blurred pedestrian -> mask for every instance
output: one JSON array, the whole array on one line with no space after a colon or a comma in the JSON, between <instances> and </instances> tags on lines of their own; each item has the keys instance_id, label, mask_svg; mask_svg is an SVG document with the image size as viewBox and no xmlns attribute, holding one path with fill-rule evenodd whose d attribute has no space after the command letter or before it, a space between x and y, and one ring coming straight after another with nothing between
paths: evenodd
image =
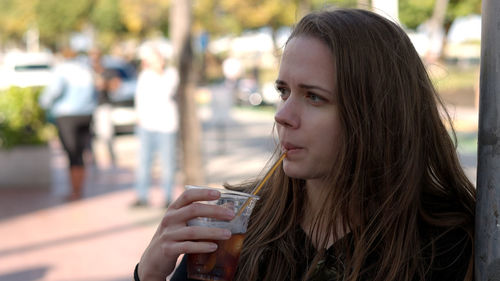
<instances>
[{"instance_id":1,"label":"blurred pedestrian","mask_svg":"<svg viewBox=\"0 0 500 281\"><path fill-rule=\"evenodd\" d=\"M216 150L217 154L224 154L226 151L226 130L232 119L231 115L231 111L233 104L234 97L232 89L228 87L227 83L223 83L222 85L213 87L211 93L211 101L212 123L215 129L216 138L217 146Z\"/></svg>"},{"instance_id":2,"label":"blurred pedestrian","mask_svg":"<svg viewBox=\"0 0 500 281\"><path fill-rule=\"evenodd\" d=\"M238 99L237 95L238 85L242 75L243 67L241 62L238 58L230 56L223 61L222 66L223 73L225 86L230 92L234 99Z\"/></svg>"},{"instance_id":3,"label":"blurred pedestrian","mask_svg":"<svg viewBox=\"0 0 500 281\"><path fill-rule=\"evenodd\" d=\"M139 164L136 171L136 185L137 201L132 205L137 207L148 205L148 189L151 185L153 158L158 152L161 164L161 177L166 206L171 202L176 166L176 139L178 127L178 109L174 98L178 82L178 74L174 67L167 67L165 58L158 48L152 44L146 44L141 49L141 65L142 69L139 75L136 90L135 103L138 120L137 132L140 144L139 153Z\"/></svg>"},{"instance_id":4,"label":"blurred pedestrian","mask_svg":"<svg viewBox=\"0 0 500 281\"><path fill-rule=\"evenodd\" d=\"M40 97L40 103L43 108L47 109L54 118L60 140L69 160L69 172L72 190L66 199L71 200L76 200L81 198L85 175L84 152L90 147L91 135L90 126L92 118L97 102L93 86L94 86L92 71L89 66L76 55L76 53L69 49L64 49L63 54L65 61L55 66L53 70L53 79L45 89Z\"/></svg>"},{"instance_id":5,"label":"blurred pedestrian","mask_svg":"<svg viewBox=\"0 0 500 281\"><path fill-rule=\"evenodd\" d=\"M94 48L89 53L89 57L93 72L94 81L94 85L98 101L98 105L94 113L93 120L93 129L97 140L104 143L106 147L110 161L111 168L116 166L116 156L114 150L113 144L115 132L112 120L112 107L110 94L119 86L119 79L117 84L115 80L117 76L112 69L106 69L103 63L103 57L100 49Z\"/></svg>"},{"instance_id":6,"label":"blurred pedestrian","mask_svg":"<svg viewBox=\"0 0 500 281\"><path fill-rule=\"evenodd\" d=\"M231 121L231 110L238 93L238 85L241 77L242 69L241 61L234 57L227 57L222 64L222 68L224 76L224 80L221 86L214 87L212 91L211 100L212 121L215 128L217 146L216 150L217 154L223 154L226 150L226 133L227 127Z\"/></svg>"}]
</instances>

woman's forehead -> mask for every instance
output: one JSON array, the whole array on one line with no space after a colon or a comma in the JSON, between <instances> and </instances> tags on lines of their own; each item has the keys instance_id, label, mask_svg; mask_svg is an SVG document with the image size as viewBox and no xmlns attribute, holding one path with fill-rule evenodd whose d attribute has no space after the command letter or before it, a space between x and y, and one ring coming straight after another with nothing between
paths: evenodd
<instances>
[{"instance_id":1,"label":"woman's forehead","mask_svg":"<svg viewBox=\"0 0 500 281\"><path fill-rule=\"evenodd\" d=\"M318 39L313 37L298 36L290 39L286 46L282 57L279 74L279 79L289 83L296 80L299 83L303 83L304 78L308 82L318 82L329 88L334 88L335 82L335 65L333 57L328 46ZM286 80L292 80L289 82Z\"/></svg>"},{"instance_id":2,"label":"woman's forehead","mask_svg":"<svg viewBox=\"0 0 500 281\"><path fill-rule=\"evenodd\" d=\"M290 38L285 47L283 53L282 58L282 62L285 58L289 60L294 57L302 59L307 59L313 61L319 61L327 63L334 65L333 55L326 43L316 37L310 36L301 35Z\"/></svg>"}]
</instances>

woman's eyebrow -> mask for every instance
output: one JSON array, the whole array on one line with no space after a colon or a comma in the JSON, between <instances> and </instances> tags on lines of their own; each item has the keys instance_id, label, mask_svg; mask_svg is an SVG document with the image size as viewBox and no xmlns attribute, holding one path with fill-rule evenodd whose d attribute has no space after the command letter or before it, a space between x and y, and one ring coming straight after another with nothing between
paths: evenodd
<instances>
[{"instance_id":1,"label":"woman's eyebrow","mask_svg":"<svg viewBox=\"0 0 500 281\"><path fill-rule=\"evenodd\" d=\"M275 82L276 85L287 85L287 83L281 80L277 79Z\"/></svg>"},{"instance_id":2,"label":"woman's eyebrow","mask_svg":"<svg viewBox=\"0 0 500 281\"><path fill-rule=\"evenodd\" d=\"M319 90L329 94L333 95L333 92L322 87L314 85L304 84L299 84L299 88L300 87L304 89L311 90L309 89L315 90Z\"/></svg>"},{"instance_id":3,"label":"woman's eyebrow","mask_svg":"<svg viewBox=\"0 0 500 281\"><path fill-rule=\"evenodd\" d=\"M301 83L301 84L297 85L301 88L308 90L319 90L329 94L333 95L333 92L322 87L314 85L305 84ZM278 86L288 85L287 84L285 81L277 79L274 83Z\"/></svg>"}]
</instances>

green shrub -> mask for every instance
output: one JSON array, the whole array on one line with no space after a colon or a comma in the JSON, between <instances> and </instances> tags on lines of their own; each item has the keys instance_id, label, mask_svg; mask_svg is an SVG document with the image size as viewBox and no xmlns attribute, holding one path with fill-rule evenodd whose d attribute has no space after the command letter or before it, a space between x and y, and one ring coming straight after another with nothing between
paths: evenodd
<instances>
[{"instance_id":1,"label":"green shrub","mask_svg":"<svg viewBox=\"0 0 500 281\"><path fill-rule=\"evenodd\" d=\"M38 98L41 93L41 88L28 88L12 87L6 90L0 91L0 148L11 148L16 146L29 145L41 145L46 144L48 140L53 134L54 128L45 120L45 111L38 105Z\"/></svg>"}]
</instances>

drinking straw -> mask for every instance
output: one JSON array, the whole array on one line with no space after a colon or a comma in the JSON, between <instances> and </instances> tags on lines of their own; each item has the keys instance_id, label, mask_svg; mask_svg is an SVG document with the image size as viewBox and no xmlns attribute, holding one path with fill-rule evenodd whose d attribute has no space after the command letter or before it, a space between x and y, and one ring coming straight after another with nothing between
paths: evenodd
<instances>
[{"instance_id":1,"label":"drinking straw","mask_svg":"<svg viewBox=\"0 0 500 281\"><path fill-rule=\"evenodd\" d=\"M260 190L264 185L266 182L274 172L276 169L281 163L286 156L286 152L281 155L281 156L271 169L270 169L266 175L256 188L254 190L252 193L252 195L257 195ZM250 202L250 199L252 198L248 198L243 205L239 210L235 217L237 217L240 215Z\"/></svg>"},{"instance_id":2,"label":"drinking straw","mask_svg":"<svg viewBox=\"0 0 500 281\"><path fill-rule=\"evenodd\" d=\"M260 183L254 190L252 193L252 195L257 195L257 194L266 182L276 169L281 163L286 156L286 152L282 154L282 155L280 158L268 172L264 178Z\"/></svg>"}]
</instances>

